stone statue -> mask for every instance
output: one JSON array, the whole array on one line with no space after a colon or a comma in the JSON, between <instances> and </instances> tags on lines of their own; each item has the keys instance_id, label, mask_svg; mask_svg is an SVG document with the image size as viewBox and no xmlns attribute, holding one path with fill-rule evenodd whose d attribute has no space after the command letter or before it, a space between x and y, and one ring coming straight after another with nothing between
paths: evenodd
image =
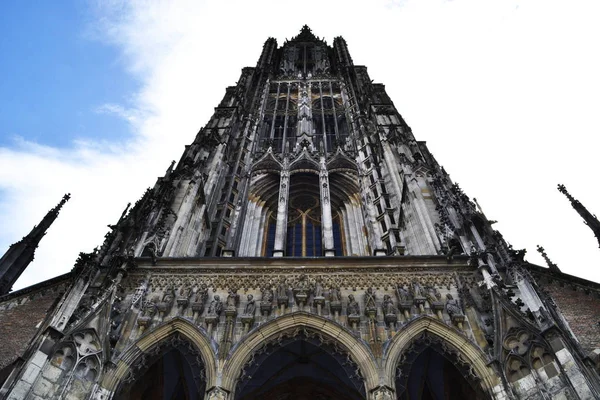
<instances>
[{"instance_id":1,"label":"stone statue","mask_svg":"<svg viewBox=\"0 0 600 400\"><path fill-rule=\"evenodd\" d=\"M375 294L372 288L370 286L365 292L364 299L365 309L375 309L376 307L376 299Z\"/></svg>"},{"instance_id":2,"label":"stone statue","mask_svg":"<svg viewBox=\"0 0 600 400\"><path fill-rule=\"evenodd\" d=\"M409 292L402 286L398 285L396 291L397 296L399 301L403 302L408 301L410 300L409 296Z\"/></svg>"},{"instance_id":3,"label":"stone statue","mask_svg":"<svg viewBox=\"0 0 600 400\"><path fill-rule=\"evenodd\" d=\"M262 292L262 297L261 302L264 303L272 303L274 294L273 295L273 290L269 287L265 287Z\"/></svg>"},{"instance_id":4,"label":"stone statue","mask_svg":"<svg viewBox=\"0 0 600 400\"><path fill-rule=\"evenodd\" d=\"M347 314L350 316L356 316L360 315L360 311L358 302L355 299L354 295L350 294L349 296L348 294L348 299Z\"/></svg>"},{"instance_id":5,"label":"stone statue","mask_svg":"<svg viewBox=\"0 0 600 400\"><path fill-rule=\"evenodd\" d=\"M426 288L426 290L425 295L430 304L437 303L441 301L441 294L437 290L435 287L431 286Z\"/></svg>"},{"instance_id":6,"label":"stone statue","mask_svg":"<svg viewBox=\"0 0 600 400\"><path fill-rule=\"evenodd\" d=\"M219 296L218 295L214 295L214 297L209 306L208 310L208 314L211 315L220 315L223 307L222 303Z\"/></svg>"},{"instance_id":7,"label":"stone statue","mask_svg":"<svg viewBox=\"0 0 600 400\"><path fill-rule=\"evenodd\" d=\"M278 297L280 298L284 298L288 297L288 288L286 284L286 280L282 278L278 287Z\"/></svg>"},{"instance_id":8,"label":"stone statue","mask_svg":"<svg viewBox=\"0 0 600 400\"><path fill-rule=\"evenodd\" d=\"M142 313L144 317L149 317L151 318L156 314L157 310L157 304L159 300L158 296L154 296L151 301L145 301L143 304L142 309Z\"/></svg>"},{"instance_id":9,"label":"stone statue","mask_svg":"<svg viewBox=\"0 0 600 400\"><path fill-rule=\"evenodd\" d=\"M319 279L316 280L314 290L314 297L319 297L317 298L323 297L323 288L320 277Z\"/></svg>"},{"instance_id":10,"label":"stone statue","mask_svg":"<svg viewBox=\"0 0 600 400\"><path fill-rule=\"evenodd\" d=\"M459 300L453 299L452 295L448 293L446 296L447 299L446 304L446 310L448 313L450 317L458 316L462 316L463 314L462 310L458 301Z\"/></svg>"},{"instance_id":11,"label":"stone statue","mask_svg":"<svg viewBox=\"0 0 600 400\"><path fill-rule=\"evenodd\" d=\"M340 302L341 300L340 292L340 288L333 286L330 288L329 295L329 301L333 303L334 302Z\"/></svg>"},{"instance_id":12,"label":"stone statue","mask_svg":"<svg viewBox=\"0 0 600 400\"><path fill-rule=\"evenodd\" d=\"M422 287L419 282L415 280L412 285L412 291L413 297L418 298L423 298L423 291Z\"/></svg>"},{"instance_id":13,"label":"stone statue","mask_svg":"<svg viewBox=\"0 0 600 400\"><path fill-rule=\"evenodd\" d=\"M306 276L303 272L298 279L294 288L296 290L308 290L309 284Z\"/></svg>"},{"instance_id":14,"label":"stone statue","mask_svg":"<svg viewBox=\"0 0 600 400\"><path fill-rule=\"evenodd\" d=\"M191 294L191 287L185 284L183 285L182 285L179 291L178 296L179 298L188 299L190 299L189 298Z\"/></svg>"},{"instance_id":15,"label":"stone statue","mask_svg":"<svg viewBox=\"0 0 600 400\"><path fill-rule=\"evenodd\" d=\"M255 301L252 294L248 294L247 298L247 302L244 309L244 315L254 315L255 310L256 306L255 305Z\"/></svg>"},{"instance_id":16,"label":"stone statue","mask_svg":"<svg viewBox=\"0 0 600 400\"><path fill-rule=\"evenodd\" d=\"M228 293L227 302L227 308L230 309L236 309L239 301L239 296L236 289L230 289Z\"/></svg>"},{"instance_id":17,"label":"stone statue","mask_svg":"<svg viewBox=\"0 0 600 400\"><path fill-rule=\"evenodd\" d=\"M383 308L384 314L394 314L397 312L396 311L393 300L390 295L386 294L384 297L383 304Z\"/></svg>"},{"instance_id":18,"label":"stone statue","mask_svg":"<svg viewBox=\"0 0 600 400\"><path fill-rule=\"evenodd\" d=\"M169 287L168 286L165 290L162 300L163 303L169 304L173 302L174 298L174 292L173 288Z\"/></svg>"},{"instance_id":19,"label":"stone statue","mask_svg":"<svg viewBox=\"0 0 600 400\"><path fill-rule=\"evenodd\" d=\"M202 284L198 289L195 296L195 300L193 300L197 303L204 304L208 297L208 290L206 286L206 284Z\"/></svg>"}]
</instances>

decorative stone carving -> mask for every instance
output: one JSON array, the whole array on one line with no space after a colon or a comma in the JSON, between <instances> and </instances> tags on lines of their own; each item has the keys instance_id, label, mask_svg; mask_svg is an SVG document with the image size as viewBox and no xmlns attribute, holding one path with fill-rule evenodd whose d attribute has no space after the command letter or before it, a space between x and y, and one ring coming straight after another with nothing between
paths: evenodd
<instances>
[{"instance_id":1,"label":"decorative stone carving","mask_svg":"<svg viewBox=\"0 0 600 400\"><path fill-rule=\"evenodd\" d=\"M314 305L317 309L317 313L318 315L322 315L322 308L324 307L325 303L325 299L323 295L323 289L322 282L320 278L318 278L315 283L314 288L314 292L313 303Z\"/></svg>"},{"instance_id":2,"label":"decorative stone carving","mask_svg":"<svg viewBox=\"0 0 600 400\"><path fill-rule=\"evenodd\" d=\"M329 298L331 314L332 312L336 317L337 318L338 317L340 313L342 308L341 297L341 292L339 287L333 286L332 286L329 291Z\"/></svg>"},{"instance_id":3,"label":"decorative stone carving","mask_svg":"<svg viewBox=\"0 0 600 400\"><path fill-rule=\"evenodd\" d=\"M169 313L173 305L175 296L174 289L170 286L166 288L161 302L157 304L157 306L159 313L161 317Z\"/></svg>"},{"instance_id":4,"label":"decorative stone carving","mask_svg":"<svg viewBox=\"0 0 600 400\"><path fill-rule=\"evenodd\" d=\"M142 315L138 317L137 323L140 327L141 331L142 331L151 324L151 322L158 310L158 306L159 300L158 296L154 296L151 301L145 301L142 306Z\"/></svg>"},{"instance_id":5,"label":"decorative stone carving","mask_svg":"<svg viewBox=\"0 0 600 400\"><path fill-rule=\"evenodd\" d=\"M441 321L443 319L442 312L444 309L444 303L442 300L442 296L440 292L436 288L432 286L427 286L425 294L428 302L431 309Z\"/></svg>"},{"instance_id":6,"label":"decorative stone carving","mask_svg":"<svg viewBox=\"0 0 600 400\"><path fill-rule=\"evenodd\" d=\"M241 320L244 325L244 332L248 332L249 328L253 325L255 317L255 312L256 308L255 301L252 294L247 294L247 302L244 308L243 313L241 317Z\"/></svg>"},{"instance_id":7,"label":"decorative stone carving","mask_svg":"<svg viewBox=\"0 0 600 400\"><path fill-rule=\"evenodd\" d=\"M260 304L261 313L265 316L268 316L271 312L272 308L272 304L274 296L272 288L269 285L262 290L261 306Z\"/></svg>"},{"instance_id":8,"label":"decorative stone carving","mask_svg":"<svg viewBox=\"0 0 600 400\"><path fill-rule=\"evenodd\" d=\"M177 303L180 313L187 308L188 304L189 304L189 300L192 294L192 289L190 285L185 284L183 285L182 285L178 293L177 298Z\"/></svg>"},{"instance_id":9,"label":"decorative stone carving","mask_svg":"<svg viewBox=\"0 0 600 400\"><path fill-rule=\"evenodd\" d=\"M217 325L220 319L220 315L223 309L223 304L219 295L214 295L213 299L209 305L206 317L205 316L205 321L208 327L209 337L212 333L213 328Z\"/></svg>"},{"instance_id":10,"label":"decorative stone carving","mask_svg":"<svg viewBox=\"0 0 600 400\"><path fill-rule=\"evenodd\" d=\"M202 315L206 302L208 298L208 289L206 284L202 284L197 290L194 296L194 300L191 304L191 307L194 313L194 319L198 316Z\"/></svg>"},{"instance_id":11,"label":"decorative stone carving","mask_svg":"<svg viewBox=\"0 0 600 400\"><path fill-rule=\"evenodd\" d=\"M411 291L412 291L413 301L414 305L418 307L419 310L422 314L424 311L424 305L426 300L425 296L423 292L423 288L419 282L415 280L415 281L412 282Z\"/></svg>"},{"instance_id":12,"label":"decorative stone carving","mask_svg":"<svg viewBox=\"0 0 600 400\"><path fill-rule=\"evenodd\" d=\"M226 308L226 312L236 312L239 301L239 296L237 293L237 289L230 289L228 293Z\"/></svg>"},{"instance_id":13,"label":"decorative stone carving","mask_svg":"<svg viewBox=\"0 0 600 400\"><path fill-rule=\"evenodd\" d=\"M348 318L348 322L354 330L358 330L358 325L360 322L360 312L359 305L355 298L353 294L349 294L348 297L348 303L346 311Z\"/></svg>"},{"instance_id":14,"label":"decorative stone carving","mask_svg":"<svg viewBox=\"0 0 600 400\"><path fill-rule=\"evenodd\" d=\"M311 289L309 285L308 279L305 274L301 274L294 286L293 291L294 297L301 311L303 307L311 293Z\"/></svg>"},{"instance_id":15,"label":"decorative stone carving","mask_svg":"<svg viewBox=\"0 0 600 400\"><path fill-rule=\"evenodd\" d=\"M218 295L214 295L213 299L210 304L208 310L208 315L213 316L218 316L221 314L223 307L222 301L221 301L219 296Z\"/></svg>"},{"instance_id":16,"label":"decorative stone carving","mask_svg":"<svg viewBox=\"0 0 600 400\"><path fill-rule=\"evenodd\" d=\"M376 296L372 288L370 287L365 291L364 298L365 312L368 317L369 315L369 318L374 319L376 315L377 311L376 304Z\"/></svg>"},{"instance_id":17,"label":"decorative stone carving","mask_svg":"<svg viewBox=\"0 0 600 400\"><path fill-rule=\"evenodd\" d=\"M254 316L255 310L256 309L255 305L255 301L252 294L248 294L247 297L247 302L244 309L243 315L247 316L251 315Z\"/></svg>"},{"instance_id":18,"label":"decorative stone carving","mask_svg":"<svg viewBox=\"0 0 600 400\"><path fill-rule=\"evenodd\" d=\"M282 278L278 286L277 295L277 301L282 313L284 312L286 307L288 307L289 303L288 287L286 279Z\"/></svg>"},{"instance_id":19,"label":"decorative stone carving","mask_svg":"<svg viewBox=\"0 0 600 400\"><path fill-rule=\"evenodd\" d=\"M394 305L393 300L389 294L384 295L383 306L384 318L385 321L389 326L391 330L397 321L396 307Z\"/></svg>"},{"instance_id":20,"label":"decorative stone carving","mask_svg":"<svg viewBox=\"0 0 600 400\"><path fill-rule=\"evenodd\" d=\"M403 314L406 320L410 320L410 314L413 303L410 297L409 292L404 286L398 285L396 288L396 293L398 300L398 308Z\"/></svg>"},{"instance_id":21,"label":"decorative stone carving","mask_svg":"<svg viewBox=\"0 0 600 400\"><path fill-rule=\"evenodd\" d=\"M394 399L393 392L390 388L383 386L380 387L373 391L372 395L372 399L375 400L390 400Z\"/></svg>"},{"instance_id":22,"label":"decorative stone carving","mask_svg":"<svg viewBox=\"0 0 600 400\"><path fill-rule=\"evenodd\" d=\"M458 300L454 299L452 295L448 293L446 296L447 299L446 304L446 309L453 323L457 325L459 329L463 330L463 324L465 317L458 301Z\"/></svg>"}]
</instances>

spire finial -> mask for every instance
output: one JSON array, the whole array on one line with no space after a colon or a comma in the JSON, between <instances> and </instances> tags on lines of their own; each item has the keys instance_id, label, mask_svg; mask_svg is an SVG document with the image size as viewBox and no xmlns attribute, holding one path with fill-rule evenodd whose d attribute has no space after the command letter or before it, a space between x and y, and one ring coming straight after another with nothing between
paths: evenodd
<instances>
[{"instance_id":1,"label":"spire finial","mask_svg":"<svg viewBox=\"0 0 600 400\"><path fill-rule=\"evenodd\" d=\"M545 250L542 246L538 245L537 246L537 250L542 256L546 262L550 270L554 272L561 272L557 265L550 260Z\"/></svg>"},{"instance_id":2,"label":"spire finial","mask_svg":"<svg viewBox=\"0 0 600 400\"><path fill-rule=\"evenodd\" d=\"M600 248L600 223L595 215L591 214L582 204L569 193L564 185L560 184L558 186L558 190L566 196L570 201L573 207L581 216L586 224L591 228L595 235L598 241Z\"/></svg>"},{"instance_id":3,"label":"spire finial","mask_svg":"<svg viewBox=\"0 0 600 400\"><path fill-rule=\"evenodd\" d=\"M59 212L62 207L71 197L70 192L64 195L59 203L47 213L39 224L33 228L31 232L21 240L11 245L7 252L0 258L0 296L9 292L16 281L33 259L35 251L40 241L50 226L57 217Z\"/></svg>"}]
</instances>

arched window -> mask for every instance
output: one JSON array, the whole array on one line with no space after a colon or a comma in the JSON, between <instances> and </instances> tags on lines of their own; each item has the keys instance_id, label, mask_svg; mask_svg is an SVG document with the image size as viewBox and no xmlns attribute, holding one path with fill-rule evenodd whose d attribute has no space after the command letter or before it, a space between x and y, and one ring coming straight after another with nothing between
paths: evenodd
<instances>
[{"instance_id":1,"label":"arched window","mask_svg":"<svg viewBox=\"0 0 600 400\"><path fill-rule=\"evenodd\" d=\"M290 205L288 217L287 240L287 249L286 253L288 256L301 257L313 257L322 255L321 230L321 214L318 191L316 194L302 194L290 198Z\"/></svg>"}]
</instances>

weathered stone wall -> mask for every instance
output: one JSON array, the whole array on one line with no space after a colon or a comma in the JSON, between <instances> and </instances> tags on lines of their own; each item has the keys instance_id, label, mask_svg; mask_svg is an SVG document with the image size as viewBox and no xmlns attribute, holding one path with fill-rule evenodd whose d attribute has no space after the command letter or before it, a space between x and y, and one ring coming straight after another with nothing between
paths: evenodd
<instances>
[{"instance_id":1,"label":"weathered stone wall","mask_svg":"<svg viewBox=\"0 0 600 400\"><path fill-rule=\"evenodd\" d=\"M596 292L590 290L586 293L585 289L577 285L571 285L567 284L563 281L554 281L545 283L544 287L551 295L574 333L579 340L582 347L586 353L600 347L600 298Z\"/></svg>"},{"instance_id":2,"label":"weathered stone wall","mask_svg":"<svg viewBox=\"0 0 600 400\"><path fill-rule=\"evenodd\" d=\"M17 292L0 299L0 337L2 341L0 348L0 370L13 363L15 359L23 354L44 319L65 290L65 279L59 279L53 283L49 281L35 287L29 288L21 294Z\"/></svg>"}]
</instances>

